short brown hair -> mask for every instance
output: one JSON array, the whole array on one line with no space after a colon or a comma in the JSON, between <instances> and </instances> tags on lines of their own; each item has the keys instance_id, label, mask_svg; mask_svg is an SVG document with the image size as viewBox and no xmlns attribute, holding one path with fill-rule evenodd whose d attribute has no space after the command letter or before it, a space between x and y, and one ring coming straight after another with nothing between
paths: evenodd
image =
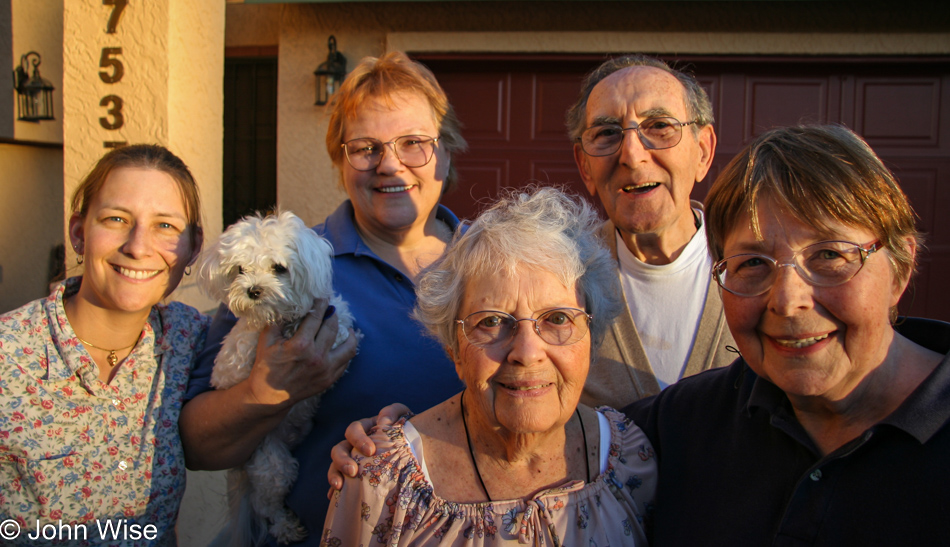
<instances>
[{"instance_id":1,"label":"short brown hair","mask_svg":"<svg viewBox=\"0 0 950 547\"><path fill-rule=\"evenodd\" d=\"M410 60L403 52L393 51L379 58L365 57L346 78L338 92L334 94L329 105L330 115L326 141L327 151L335 166L341 167L344 160L343 141L346 121L355 118L361 106L367 99L380 97L388 99L400 92L418 93L426 99L432 109L439 133L441 147L451 156L466 149L468 145L461 134L461 125L447 96L430 70L420 63ZM453 190L458 180L454 164L451 162L443 193Z\"/></svg>"},{"instance_id":2,"label":"short brown hair","mask_svg":"<svg viewBox=\"0 0 950 547\"><path fill-rule=\"evenodd\" d=\"M134 144L113 149L101 158L76 189L71 200L71 212L85 218L89 205L98 194L108 176L113 170L121 168L131 168L154 169L168 174L177 184L181 192L188 224L191 229L191 246L196 251L201 241L201 221L199 191L196 183L187 165L177 156L163 146L152 144Z\"/></svg>"},{"instance_id":3,"label":"short brown hair","mask_svg":"<svg viewBox=\"0 0 950 547\"><path fill-rule=\"evenodd\" d=\"M685 90L687 112L691 120L698 120L693 129L714 123L712 106L707 94L692 74L673 68L661 59L641 54L632 54L607 60L588 74L584 79L578 99L569 109L566 116L566 123L571 141L578 141L585 129L587 101L595 86L613 73L629 67L640 66L656 68L672 75L682 84Z\"/></svg>"},{"instance_id":4,"label":"short brown hair","mask_svg":"<svg viewBox=\"0 0 950 547\"><path fill-rule=\"evenodd\" d=\"M907 246L906 238L910 237L920 245L920 236L915 227L915 215L906 197L891 173L864 140L846 128L836 125L814 125L773 129L761 135L731 161L712 185L705 202L707 239L714 260L723 259L724 242L742 213L749 213L753 232L760 237L756 205L764 198L774 199L778 205L799 219L827 231L829 220L866 229L875 235L888 250L896 281L906 281L915 269L915 256Z\"/></svg>"}]
</instances>

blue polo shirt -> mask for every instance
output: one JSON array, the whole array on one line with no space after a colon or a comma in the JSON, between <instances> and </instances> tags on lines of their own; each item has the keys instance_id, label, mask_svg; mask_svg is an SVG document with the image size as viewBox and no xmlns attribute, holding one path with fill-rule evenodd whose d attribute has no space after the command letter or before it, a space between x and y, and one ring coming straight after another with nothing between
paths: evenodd
<instances>
[{"instance_id":1,"label":"blue polo shirt","mask_svg":"<svg viewBox=\"0 0 950 547\"><path fill-rule=\"evenodd\" d=\"M432 407L460 391L463 386L452 363L439 343L424 334L424 328L409 316L416 303L415 286L402 273L376 256L362 240L356 229L352 204L348 199L315 230L332 244L334 251L333 289L346 300L355 319L355 325L364 336L347 372L322 398L311 433L292 451L300 466L297 481L286 500L287 504L301 519L309 534L305 541L297 545L319 545L325 516L328 509L326 473L331 462L330 449L344 437L345 429L352 421L374 415L383 407L397 401L419 411ZM200 355L186 395L187 400L210 389L210 373L222 340L237 321L232 314L219 309L208 335L207 349ZM460 220L449 210L439 204L436 217L455 231Z\"/></svg>"}]
</instances>

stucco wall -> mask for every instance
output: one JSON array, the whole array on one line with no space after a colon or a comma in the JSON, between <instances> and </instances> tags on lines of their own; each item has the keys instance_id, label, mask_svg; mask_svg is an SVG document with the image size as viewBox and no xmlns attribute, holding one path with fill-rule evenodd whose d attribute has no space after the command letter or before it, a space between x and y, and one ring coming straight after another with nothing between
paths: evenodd
<instances>
[{"instance_id":1,"label":"stucco wall","mask_svg":"<svg viewBox=\"0 0 950 547\"><path fill-rule=\"evenodd\" d=\"M396 49L414 52L525 53L619 53L636 51L671 54L822 55L950 55L950 11L899 9L885 2L435 2L387 3L297 4L228 4L228 46L265 44L278 18L279 73L278 96L278 203L293 209L311 224L321 221L344 197L337 184L338 175L325 152L326 109L313 106L315 86L314 68L326 58L326 39L333 34L351 69L362 57ZM264 21L261 31L254 31L256 21Z\"/></svg>"},{"instance_id":2,"label":"stucco wall","mask_svg":"<svg viewBox=\"0 0 950 547\"><path fill-rule=\"evenodd\" d=\"M250 46L273 46L279 43L281 5L245 4L227 4L226 11L225 46L229 47Z\"/></svg>"},{"instance_id":3,"label":"stucco wall","mask_svg":"<svg viewBox=\"0 0 950 547\"><path fill-rule=\"evenodd\" d=\"M19 64L21 56L31 51L35 51L41 55L40 75L55 87L53 95L55 120L39 122L15 122L14 135L16 139L61 143L63 132L63 50L63 0L12 0L12 46L13 62L0 68L8 71ZM15 117L16 99L15 92L11 98ZM31 65L30 70L31 77L33 72Z\"/></svg>"},{"instance_id":4,"label":"stucco wall","mask_svg":"<svg viewBox=\"0 0 950 547\"><path fill-rule=\"evenodd\" d=\"M62 151L58 149L6 144L0 144L0 165L3 171L2 198L0 202L0 312L5 312L47 295L51 254L55 245L62 243L63 225L61 213L63 200L62 175Z\"/></svg>"},{"instance_id":5,"label":"stucco wall","mask_svg":"<svg viewBox=\"0 0 950 547\"><path fill-rule=\"evenodd\" d=\"M190 168L200 188L206 241L214 241L220 233L222 213L223 109L223 90L225 7L219 0L171 0L170 4L168 64L169 68L167 116L168 130L168 145L179 154ZM202 310L213 310L217 304L201 294L195 283L195 275L185 278L171 298L188 303Z\"/></svg>"},{"instance_id":6,"label":"stucco wall","mask_svg":"<svg viewBox=\"0 0 950 547\"><path fill-rule=\"evenodd\" d=\"M63 155L59 148L0 144L0 197L0 311L7 311L47 294L51 251L63 241L62 205L63 201L62 175ZM12 77L8 78L10 92L5 110L5 128L0 137L56 144L62 143L62 0L8 0L1 3L0 29L10 29L0 39L4 40L3 71L9 75L25 53L36 50L41 56L40 74L56 88L53 95L56 120L33 123L16 121L16 96L12 89Z\"/></svg>"}]
</instances>

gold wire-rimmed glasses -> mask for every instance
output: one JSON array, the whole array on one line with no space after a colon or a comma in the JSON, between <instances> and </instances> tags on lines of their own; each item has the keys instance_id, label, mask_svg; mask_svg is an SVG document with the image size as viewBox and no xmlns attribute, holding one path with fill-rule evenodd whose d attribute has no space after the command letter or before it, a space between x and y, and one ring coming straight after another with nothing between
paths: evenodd
<instances>
[{"instance_id":1,"label":"gold wire-rimmed glasses","mask_svg":"<svg viewBox=\"0 0 950 547\"><path fill-rule=\"evenodd\" d=\"M404 135L387 142L371 138L361 138L353 139L342 144L348 163L355 169L359 171L370 171L376 169L382 160L385 145L390 146L397 159L405 166L411 168L422 167L430 162L434 154L435 147L441 137L431 137L423 135Z\"/></svg>"}]
</instances>

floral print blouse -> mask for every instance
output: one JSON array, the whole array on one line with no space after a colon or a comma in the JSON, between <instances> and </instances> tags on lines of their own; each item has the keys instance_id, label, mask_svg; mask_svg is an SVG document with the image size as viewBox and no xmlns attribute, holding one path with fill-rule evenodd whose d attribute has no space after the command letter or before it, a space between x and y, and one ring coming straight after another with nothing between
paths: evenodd
<instances>
[{"instance_id":1,"label":"floral print blouse","mask_svg":"<svg viewBox=\"0 0 950 547\"><path fill-rule=\"evenodd\" d=\"M50 296L0 316L0 521L15 520L21 529L16 539L10 539L15 527L4 521L3 540L26 545L38 543L28 538L37 534L37 526L55 542L75 532L68 544L172 545L176 543L174 526L185 485L184 455L179 436L178 419L195 354L203 347L210 319L178 301L153 307L138 343L109 385L99 381L97 365L77 338L65 315L64 298L77 292L81 278L72 278L57 286ZM56 532L47 525L61 525L70 527Z\"/></svg>"},{"instance_id":2,"label":"floral print blouse","mask_svg":"<svg viewBox=\"0 0 950 547\"><path fill-rule=\"evenodd\" d=\"M642 521L652 511L657 475L657 464L651 444L642 431L617 411L604 407L599 409L608 419L610 427L610 445L607 470L590 483L572 481L539 493L530 499L472 503L451 502L440 497L421 470L421 465L409 448L403 429L406 418L383 430L388 439L382 445L376 436L378 454L368 458L357 455L359 470L356 479L347 478L342 491L336 493L323 532L322 546L398 546L419 545L462 546L515 545L591 547L647 545Z\"/></svg>"}]
</instances>

